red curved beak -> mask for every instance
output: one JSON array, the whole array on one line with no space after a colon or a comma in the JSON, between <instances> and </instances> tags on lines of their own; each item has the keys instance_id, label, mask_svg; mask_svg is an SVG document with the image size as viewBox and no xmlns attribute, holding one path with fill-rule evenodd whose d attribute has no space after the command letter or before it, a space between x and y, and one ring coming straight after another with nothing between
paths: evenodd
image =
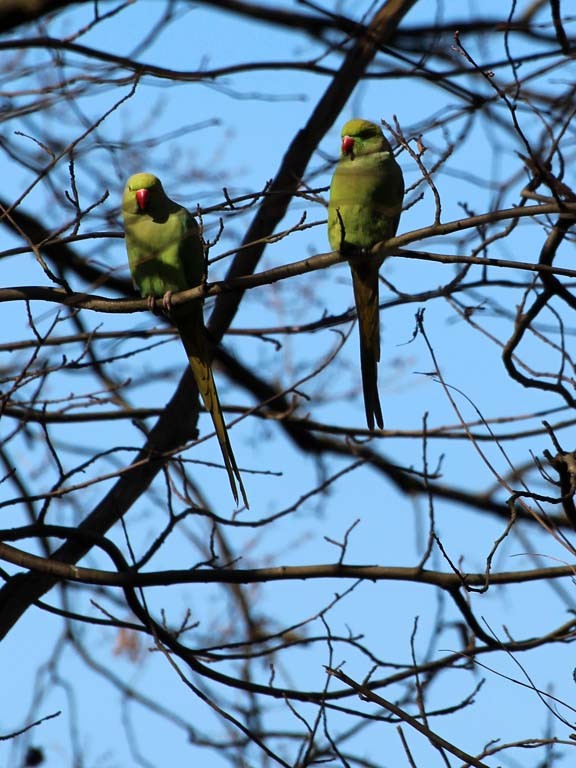
<instances>
[{"instance_id":1,"label":"red curved beak","mask_svg":"<svg viewBox=\"0 0 576 768\"><path fill-rule=\"evenodd\" d=\"M354 147L355 141L351 136L345 135L343 138L341 148L343 154L348 155L352 153Z\"/></svg>"},{"instance_id":2,"label":"red curved beak","mask_svg":"<svg viewBox=\"0 0 576 768\"><path fill-rule=\"evenodd\" d=\"M146 209L148 204L149 194L150 194L148 189L138 189L135 194L136 199L139 210L143 213Z\"/></svg>"}]
</instances>

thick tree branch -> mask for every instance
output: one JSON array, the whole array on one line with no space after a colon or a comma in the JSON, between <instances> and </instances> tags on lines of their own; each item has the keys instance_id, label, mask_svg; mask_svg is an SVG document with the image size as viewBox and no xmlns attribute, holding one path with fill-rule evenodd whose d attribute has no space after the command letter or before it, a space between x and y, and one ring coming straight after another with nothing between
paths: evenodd
<instances>
[{"instance_id":1,"label":"thick tree branch","mask_svg":"<svg viewBox=\"0 0 576 768\"><path fill-rule=\"evenodd\" d=\"M39 20L46 15L72 5L79 4L83 0L3 0L0 4L0 34L7 33L24 24Z\"/></svg>"}]
</instances>

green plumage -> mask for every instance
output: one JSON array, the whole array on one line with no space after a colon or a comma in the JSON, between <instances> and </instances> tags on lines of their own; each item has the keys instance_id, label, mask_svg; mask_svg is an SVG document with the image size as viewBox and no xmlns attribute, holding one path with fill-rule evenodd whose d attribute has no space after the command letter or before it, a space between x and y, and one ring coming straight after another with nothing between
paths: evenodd
<instances>
[{"instance_id":1,"label":"green plumage","mask_svg":"<svg viewBox=\"0 0 576 768\"><path fill-rule=\"evenodd\" d=\"M376 255L361 255L361 251L369 251L378 243L394 236L398 227L404 192L404 183L401 169L395 160L390 146L377 124L356 118L346 123L342 130L342 151L332 179L328 212L328 235L332 250L357 251L349 258L359 325L360 351L363 389L367 426L374 429L374 421L383 429L383 421L377 386L377 364L380 358L379 309L379 285L378 272L383 260Z\"/></svg>"},{"instance_id":2,"label":"green plumage","mask_svg":"<svg viewBox=\"0 0 576 768\"><path fill-rule=\"evenodd\" d=\"M187 210L167 197L158 177L147 173L139 173L130 177L125 188L122 205L127 253L133 280L143 296L148 298L163 297L163 301L180 333L197 386L206 408L211 416L222 453L234 499L238 503L238 486L247 507L248 502L229 439L213 376L207 347L201 302L197 301L171 308L170 293L188 289L201 284L204 268L204 252L198 224Z\"/></svg>"}]
</instances>

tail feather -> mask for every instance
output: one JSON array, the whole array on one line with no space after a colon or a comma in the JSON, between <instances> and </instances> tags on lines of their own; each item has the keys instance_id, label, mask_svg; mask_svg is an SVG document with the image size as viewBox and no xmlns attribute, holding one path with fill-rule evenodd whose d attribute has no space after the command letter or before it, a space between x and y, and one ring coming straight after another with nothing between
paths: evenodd
<instances>
[{"instance_id":1,"label":"tail feather","mask_svg":"<svg viewBox=\"0 0 576 768\"><path fill-rule=\"evenodd\" d=\"M377 365L380 359L379 289L378 276L379 265L377 261L371 260L370 262L350 264L352 274L355 300L359 325L360 353L362 380L366 419L369 429L374 429L375 420L381 430L383 426L383 420L378 391L377 374Z\"/></svg>"},{"instance_id":2,"label":"tail feather","mask_svg":"<svg viewBox=\"0 0 576 768\"><path fill-rule=\"evenodd\" d=\"M249 504L229 438L214 379L204 335L205 331L200 306L197 311L177 318L177 326L188 357L190 366L206 409L210 413L227 472L231 489L237 505L239 501L238 487L245 505L249 509Z\"/></svg>"}]
</instances>

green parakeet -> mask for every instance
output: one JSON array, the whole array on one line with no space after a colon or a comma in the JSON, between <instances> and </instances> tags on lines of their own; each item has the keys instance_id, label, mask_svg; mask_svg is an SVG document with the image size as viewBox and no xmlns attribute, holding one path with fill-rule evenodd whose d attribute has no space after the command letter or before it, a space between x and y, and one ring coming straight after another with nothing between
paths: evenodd
<instances>
[{"instance_id":1,"label":"green parakeet","mask_svg":"<svg viewBox=\"0 0 576 768\"><path fill-rule=\"evenodd\" d=\"M238 486L247 507L248 502L226 428L214 380L206 341L202 306L200 301L172 307L170 294L200 285L204 275L204 252L198 224L187 210L168 198L159 179L150 173L138 173L129 178L125 188L122 204L126 245L130 268L134 282L143 296L149 298L150 308L154 308L154 297L161 297L164 308L171 316L179 332L188 357L189 363L205 406L211 416L222 453L234 499L238 503Z\"/></svg>"},{"instance_id":2,"label":"green parakeet","mask_svg":"<svg viewBox=\"0 0 576 768\"><path fill-rule=\"evenodd\" d=\"M379 283L378 272L384 258L367 255L363 258L360 251L368 251L377 243L393 237L398 227L404 192L404 182L402 172L393 155L390 145L377 124L361 119L352 119L343 126L342 133L341 155L332 179L328 212L328 233L331 249L345 252L355 249L357 253L349 260L351 271L359 326L361 369L366 418L369 429L374 429L374 421L383 429L383 421L377 386L377 364L380 358L379 301Z\"/></svg>"}]
</instances>

